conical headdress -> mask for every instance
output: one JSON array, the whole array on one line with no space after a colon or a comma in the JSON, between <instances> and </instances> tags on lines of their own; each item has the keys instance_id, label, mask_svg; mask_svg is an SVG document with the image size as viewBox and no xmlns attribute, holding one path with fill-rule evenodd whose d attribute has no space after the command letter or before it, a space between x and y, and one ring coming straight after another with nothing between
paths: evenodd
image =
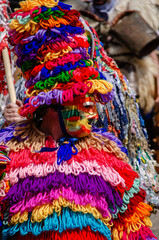
<instances>
[{"instance_id":1,"label":"conical headdress","mask_svg":"<svg viewBox=\"0 0 159 240\"><path fill-rule=\"evenodd\" d=\"M18 57L17 62L17 66L21 68L23 75L26 80L26 99L24 99L24 105L20 110L20 115L28 117L32 117L37 108L43 105L48 105L56 103L62 104L68 102L73 102L74 97L84 95L87 93L95 94L95 99L98 101L107 102L108 98L107 98L113 88L112 84L108 83L99 70L94 68L93 63L90 57L91 52L90 39L85 32L84 27L79 17L79 12L75 10L70 10L71 6L55 0L48 1L44 0L34 0L36 1L27 0L20 3L21 8L16 11L12 15L12 19L10 25L11 30L10 33L12 42L15 46L15 50Z\"/></svg>"}]
</instances>

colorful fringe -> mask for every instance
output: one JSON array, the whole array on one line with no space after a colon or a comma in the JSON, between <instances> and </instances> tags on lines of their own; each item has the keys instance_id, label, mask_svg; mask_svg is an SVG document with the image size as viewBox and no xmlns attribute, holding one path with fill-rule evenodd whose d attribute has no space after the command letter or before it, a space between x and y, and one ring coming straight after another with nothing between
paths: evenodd
<instances>
[{"instance_id":1,"label":"colorful fringe","mask_svg":"<svg viewBox=\"0 0 159 240\"><path fill-rule=\"evenodd\" d=\"M58 238L63 238L70 235L71 240L76 234L78 239L82 239L86 235L95 239L141 239L156 238L148 228L152 225L149 216L152 208L144 202L146 194L144 190L139 187L140 182L138 176L124 160L125 153L121 151L118 146L122 147L119 141L109 134L107 138L98 133L101 132L96 129L95 135L81 139L75 144L78 149L78 154L74 156L68 161L63 163L58 167L56 153L44 153L30 152L31 142L29 147L20 149L18 153L13 150L10 153L11 163L6 172L5 181L9 180L11 184L11 188L3 199L3 207L2 212L3 220L10 225L3 225L2 240L19 238L21 234L29 239L34 239L34 235L41 239L48 236ZM18 134L9 141L11 150L17 140ZM51 147L55 144L51 138L46 138L46 145ZM102 140L109 141L107 148L103 148ZM29 166L24 164L28 162L29 158L33 161ZM26 128L29 129L32 125L26 121ZM109 177L105 175L110 167ZM21 165L20 159L23 159L24 165ZM94 144L92 145L91 138L93 137ZM35 148L40 142L35 142ZM91 164L95 164L94 168L91 168ZM19 126L19 135L22 133ZM32 133L37 129L31 130L30 128ZM21 143L25 143L25 138ZM78 167L78 171L73 171ZM21 128L24 129L24 123ZM117 155L122 158L116 158ZM118 181L115 180L118 175ZM114 148L111 148L112 143Z\"/></svg>"},{"instance_id":2,"label":"colorful fringe","mask_svg":"<svg viewBox=\"0 0 159 240\"><path fill-rule=\"evenodd\" d=\"M107 82L105 77L101 78L99 70L93 67L93 63L88 53L89 45L87 37L83 25L79 19L79 12L75 10L70 10L70 6L58 1L52 1L53 5L48 1L40 1L35 4L28 0L28 1L20 3L21 8L12 14L12 20L10 24L11 31L10 32L11 38L13 45L16 45L15 50L18 57L17 62L18 67L22 68L23 75L26 80L26 95L27 95L24 106L20 109L20 115L28 117L32 117L37 108L44 104L49 105L53 103L58 103L73 102L74 97L80 95L84 95L87 93L96 93L96 98L105 103L113 97L111 93L113 86L111 83ZM24 5L27 6L25 10Z\"/></svg>"},{"instance_id":3,"label":"colorful fringe","mask_svg":"<svg viewBox=\"0 0 159 240\"><path fill-rule=\"evenodd\" d=\"M47 137L36 129L36 124L32 121L25 121L18 124L14 124L0 132L0 142L11 149L9 156L12 161L6 170L4 181L10 181L10 190L4 188L5 192L2 203L2 215L3 221L2 240L20 238L34 239L36 235L39 240L48 237L57 239L70 238L84 239L88 238L97 239L119 240L156 238L149 229L151 222L149 218L151 207L145 203L145 191L140 188L140 182L138 174L134 172L128 162L127 150L122 145L120 141L110 134L93 127L93 132L87 137L80 139L74 143L78 153L58 166L57 152L38 152L44 147L55 149L55 144L51 137ZM97 38L95 40L100 49L95 45L94 55L90 43L90 39L85 32L83 23L79 18L79 13L75 10L70 10L70 6L56 0L28 0L20 3L21 8L14 13L10 25L11 40L15 47L15 51L18 56L17 65L22 68L23 75L26 79L27 97L24 103L24 107L20 109L20 115L32 118L34 113L40 106L58 103L63 104L67 102L73 102L75 96L81 96L87 93L93 93L98 104L106 104L107 123L105 128L114 132L123 140L127 139L128 123L127 109L116 108L117 105L124 105L126 101L131 105L131 98L128 87L124 78L117 66L105 54ZM99 54L105 65L99 66L97 59ZM140 127L135 129L138 133L137 137L144 135ZM122 94L123 89L129 95L124 102ZM135 127L139 125L136 107L133 113L137 119ZM116 120L113 125L113 116L121 118L120 123ZM115 77L115 81L111 83L110 71ZM119 97L114 96L113 85L116 91L119 92ZM116 107L110 118L110 108ZM110 76L108 83L106 75ZM90 59L93 54L94 62ZM117 86L120 81L120 88ZM114 97L114 102L110 101ZM105 71L105 75L101 72Z\"/></svg>"}]
</instances>

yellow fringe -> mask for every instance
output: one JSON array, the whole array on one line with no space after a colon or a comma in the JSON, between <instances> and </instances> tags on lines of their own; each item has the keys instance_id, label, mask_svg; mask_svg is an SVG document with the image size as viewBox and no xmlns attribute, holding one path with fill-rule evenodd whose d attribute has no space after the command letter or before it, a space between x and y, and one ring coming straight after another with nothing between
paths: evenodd
<instances>
[{"instance_id":1,"label":"yellow fringe","mask_svg":"<svg viewBox=\"0 0 159 240\"><path fill-rule=\"evenodd\" d=\"M72 211L77 212L83 212L84 214L89 213L93 215L95 219L100 219L107 227L111 228L113 224L112 222L110 223L111 218L111 214L109 217L102 217L101 213L95 208L97 207L93 207L89 204L85 205L87 206L77 205L73 202L75 201L71 202L60 196L59 199L53 201L53 203L45 204L44 204L40 206L36 206L33 210L31 216L31 222L40 222L44 219L46 219L49 215L53 214L53 210L54 211L60 215L63 207L69 207ZM28 212L26 211L22 214L20 214L20 212L11 217L11 221L10 223L16 225L14 224L22 223L28 220Z\"/></svg>"},{"instance_id":2,"label":"yellow fringe","mask_svg":"<svg viewBox=\"0 0 159 240\"><path fill-rule=\"evenodd\" d=\"M102 94L106 94L111 91L112 91L113 87L114 86L110 83L104 80L100 80L92 79L94 80L89 80L85 82L89 87L91 81L92 86L90 90L89 91L90 94L95 92L96 91Z\"/></svg>"},{"instance_id":3,"label":"yellow fringe","mask_svg":"<svg viewBox=\"0 0 159 240\"><path fill-rule=\"evenodd\" d=\"M40 27L44 28L45 29L49 28L60 27L61 24L68 25L69 25L69 21L63 18L58 18L58 16L56 21L51 15L50 18L48 20L40 19L40 21L38 23L32 20L33 19L29 20L26 24L20 24L18 20L16 19L12 19L11 24L10 22L9 27L12 29L16 29L17 32L21 33L25 32L29 32L29 30L31 35L32 35L36 34Z\"/></svg>"},{"instance_id":4,"label":"yellow fringe","mask_svg":"<svg viewBox=\"0 0 159 240\"><path fill-rule=\"evenodd\" d=\"M45 6L49 8L54 7L58 5L59 0L48 0L50 1L46 0L28 0L26 1L22 1L19 3L21 7L21 9L25 12L26 12L36 7L43 6Z\"/></svg>"},{"instance_id":5,"label":"yellow fringe","mask_svg":"<svg viewBox=\"0 0 159 240\"><path fill-rule=\"evenodd\" d=\"M72 51L72 49L69 45L66 49L62 49L58 52L51 52L47 53L44 59L44 60L39 61L42 63L42 64L50 60L51 61L60 57L61 57L66 54Z\"/></svg>"}]
</instances>

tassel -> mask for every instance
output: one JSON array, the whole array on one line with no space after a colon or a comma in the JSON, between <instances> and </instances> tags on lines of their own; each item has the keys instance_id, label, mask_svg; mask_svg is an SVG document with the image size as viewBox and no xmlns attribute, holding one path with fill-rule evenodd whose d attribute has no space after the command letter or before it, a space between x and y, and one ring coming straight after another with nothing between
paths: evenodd
<instances>
[{"instance_id":1,"label":"tassel","mask_svg":"<svg viewBox=\"0 0 159 240\"><path fill-rule=\"evenodd\" d=\"M77 138L61 138L59 142L60 147L59 148L57 154L57 164L60 165L62 161L66 161L70 159L71 159L72 155L76 155L78 152L77 148L75 147L74 142L78 140ZM72 150L74 149L75 151Z\"/></svg>"},{"instance_id":2,"label":"tassel","mask_svg":"<svg viewBox=\"0 0 159 240\"><path fill-rule=\"evenodd\" d=\"M77 148L75 147L74 142L78 140L77 138L70 138L64 137L59 140L59 147L55 148L44 147L39 151L35 151L38 153L49 152L56 151L58 148L57 157L57 163L59 166L62 162L63 161L69 161L67 160L71 159L72 155L76 155L78 152Z\"/></svg>"}]
</instances>

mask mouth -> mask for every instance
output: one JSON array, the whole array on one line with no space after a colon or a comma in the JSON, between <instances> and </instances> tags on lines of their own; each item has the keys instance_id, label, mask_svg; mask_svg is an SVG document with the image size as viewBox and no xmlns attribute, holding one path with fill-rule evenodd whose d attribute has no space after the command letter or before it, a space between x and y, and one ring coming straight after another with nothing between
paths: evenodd
<instances>
[{"instance_id":1,"label":"mask mouth","mask_svg":"<svg viewBox=\"0 0 159 240\"><path fill-rule=\"evenodd\" d=\"M96 116L95 118L90 118L88 119L88 123L90 126L95 125L95 124L97 120Z\"/></svg>"},{"instance_id":2,"label":"mask mouth","mask_svg":"<svg viewBox=\"0 0 159 240\"><path fill-rule=\"evenodd\" d=\"M78 137L79 138L87 136L91 133L91 126L90 124L88 128L88 126L86 127L83 125L82 125L77 128L69 128L68 131L69 132L71 137Z\"/></svg>"},{"instance_id":3,"label":"mask mouth","mask_svg":"<svg viewBox=\"0 0 159 240\"><path fill-rule=\"evenodd\" d=\"M93 113L87 113L89 114L86 113L85 115L88 120L97 119L98 119L98 116L96 112L91 112Z\"/></svg>"}]
</instances>

